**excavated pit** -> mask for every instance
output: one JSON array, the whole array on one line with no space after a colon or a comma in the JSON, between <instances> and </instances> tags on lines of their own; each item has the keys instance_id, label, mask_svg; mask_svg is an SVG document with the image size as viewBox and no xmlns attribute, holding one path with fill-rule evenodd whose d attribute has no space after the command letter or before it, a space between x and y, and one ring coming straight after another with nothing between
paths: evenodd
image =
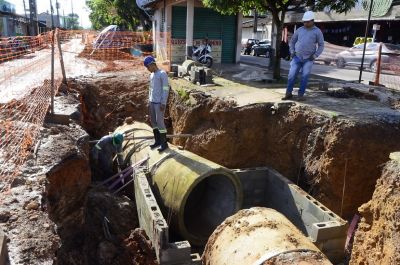
<instances>
[{"instance_id":1,"label":"excavated pit","mask_svg":"<svg viewBox=\"0 0 400 265\"><path fill-rule=\"evenodd\" d=\"M400 122L374 119L359 120L345 117L337 118L315 111L312 107L285 103L262 103L238 107L234 103L211 97L199 92L189 92L184 98L181 93L171 92L167 110L166 123L170 134L188 133L194 136L188 139L174 139L173 143L228 168L241 168L267 166L275 169L296 183L332 210L349 220L361 205L371 199L376 181L381 174L382 166L388 159L389 153L400 149ZM74 162L73 155L47 177L54 180L49 188L49 215L58 228L57 232L61 242L55 258L59 264L154 264L154 254L142 231L137 230L136 209L131 199L111 195L103 190L94 189L87 183L88 177L86 173L89 162L88 158ZM135 120L148 123L147 107L148 85L147 74L141 69L133 72L106 72L97 76L70 80L69 93L80 94L81 125L93 139L97 139L123 124L126 117L131 117ZM191 221L194 213L198 216L207 200L222 200L217 192L198 195L204 186L226 187L227 185L205 181L189 196L184 219ZM109 212L112 217L111 223L119 224L113 240L106 239L103 233L104 212ZM212 232L204 222L193 223L192 231L203 234ZM53 179L69 179L73 175L71 183L60 183ZM69 189L60 189L60 185L68 185ZM216 220L210 220L210 226L215 226ZM207 206L212 209L213 204Z\"/></svg>"},{"instance_id":2,"label":"excavated pit","mask_svg":"<svg viewBox=\"0 0 400 265\"><path fill-rule=\"evenodd\" d=\"M298 105L290 103L262 103L238 107L233 103L208 96L201 92L195 91L184 97L179 93L171 92L167 112L166 123L170 134L193 134L193 137L186 139L174 139L173 143L210 160L229 168L240 168L266 166L273 168L300 186L335 212L348 220L357 212L357 208L371 198L376 181L380 175L381 167L388 159L389 153L400 149L400 122L380 117L362 119L331 116L314 110L311 106ZM138 71L133 74L129 72L120 72L117 76L113 73L95 78L75 81L75 89L82 93L84 128L92 134L99 137L121 125L126 117L131 117L135 120L149 123L147 112L148 81L146 73Z\"/></svg>"}]
</instances>

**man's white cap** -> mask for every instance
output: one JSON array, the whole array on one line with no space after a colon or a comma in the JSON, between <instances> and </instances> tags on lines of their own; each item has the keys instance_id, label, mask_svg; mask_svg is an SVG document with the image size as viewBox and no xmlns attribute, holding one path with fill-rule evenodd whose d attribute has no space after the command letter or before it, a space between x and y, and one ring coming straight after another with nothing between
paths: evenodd
<instances>
[{"instance_id":1,"label":"man's white cap","mask_svg":"<svg viewBox=\"0 0 400 265\"><path fill-rule=\"evenodd\" d=\"M302 21L310 21L315 19L314 12L310 11L307 11L306 13L305 11Z\"/></svg>"}]
</instances>

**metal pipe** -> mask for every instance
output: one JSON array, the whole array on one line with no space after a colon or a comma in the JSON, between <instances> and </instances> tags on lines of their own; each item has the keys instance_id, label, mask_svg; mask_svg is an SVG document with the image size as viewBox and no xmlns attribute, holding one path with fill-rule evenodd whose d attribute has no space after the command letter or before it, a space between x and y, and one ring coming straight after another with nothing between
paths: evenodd
<instances>
[{"instance_id":1,"label":"metal pipe","mask_svg":"<svg viewBox=\"0 0 400 265\"><path fill-rule=\"evenodd\" d=\"M130 160L132 164L148 156L149 160L149 169L155 194L166 218L171 220L171 226L186 240L195 245L204 245L215 228L229 216L233 215L241 208L243 195L240 181L237 175L228 169L199 156L171 145L168 150L160 153L156 150L151 150L149 146L154 140L138 140L137 137L147 137L153 134L152 129L144 123L134 123L130 125L126 124L116 129L116 133L133 132L133 138L125 139L123 146L125 161Z\"/></svg>"},{"instance_id":2,"label":"metal pipe","mask_svg":"<svg viewBox=\"0 0 400 265\"><path fill-rule=\"evenodd\" d=\"M237 265L249 264L250 265L273 264L290 264L331 265L331 263L320 250L291 223L285 216L273 209L257 207L249 209L241 210L236 214L226 219L214 232L209 239L204 251L202 258L203 264L212 265L218 265L222 264Z\"/></svg>"},{"instance_id":3,"label":"metal pipe","mask_svg":"<svg viewBox=\"0 0 400 265\"><path fill-rule=\"evenodd\" d=\"M368 33L371 16L372 12L373 4L374 0L371 0L370 8L367 22L366 26L364 42L363 53L362 58L360 71L359 78L359 83L361 83L362 79L363 68L364 66L365 54L367 42Z\"/></svg>"},{"instance_id":4,"label":"metal pipe","mask_svg":"<svg viewBox=\"0 0 400 265\"><path fill-rule=\"evenodd\" d=\"M54 70L55 44L55 31L53 15L53 11L52 0L50 0L51 14L51 20L52 34L51 53L51 114L55 115L54 110L54 98L55 94L54 75Z\"/></svg>"}]
</instances>

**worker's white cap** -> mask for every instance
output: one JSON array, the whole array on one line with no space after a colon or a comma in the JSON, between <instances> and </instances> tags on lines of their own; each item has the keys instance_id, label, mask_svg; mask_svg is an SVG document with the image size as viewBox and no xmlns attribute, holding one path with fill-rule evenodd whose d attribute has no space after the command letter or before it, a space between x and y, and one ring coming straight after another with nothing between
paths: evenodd
<instances>
[{"instance_id":1,"label":"worker's white cap","mask_svg":"<svg viewBox=\"0 0 400 265\"><path fill-rule=\"evenodd\" d=\"M306 21L304 22L314 20L315 18L314 12L310 11L306 11L308 12L305 12L303 17L302 20L302 21Z\"/></svg>"}]
</instances>

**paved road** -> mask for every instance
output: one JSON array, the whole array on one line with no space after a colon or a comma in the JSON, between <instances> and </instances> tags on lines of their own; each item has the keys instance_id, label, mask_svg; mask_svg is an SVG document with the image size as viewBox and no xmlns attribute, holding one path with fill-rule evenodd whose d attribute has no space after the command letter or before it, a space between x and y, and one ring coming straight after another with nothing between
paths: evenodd
<instances>
[{"instance_id":1,"label":"paved road","mask_svg":"<svg viewBox=\"0 0 400 265\"><path fill-rule=\"evenodd\" d=\"M43 82L51 77L51 52L49 48L46 48L23 56L20 58L16 59L0 64L0 103L5 103L10 101L13 99L21 99L34 88L43 85ZM106 66L106 64L98 61L92 62L86 59L78 57L78 55L84 48L81 39L72 39L62 45L64 62L66 73L68 78L72 78L83 75L90 75L96 73L102 68ZM56 49L55 64L55 79L61 78L61 69L59 61L59 56L58 49Z\"/></svg>"},{"instance_id":2,"label":"paved road","mask_svg":"<svg viewBox=\"0 0 400 265\"><path fill-rule=\"evenodd\" d=\"M313 74L322 76L332 78L340 79L348 81L354 81L359 79L359 70L355 68L351 69L352 68L339 69L333 65L328 66L326 65L320 64L317 62L313 67ZM263 67L267 67L269 63L269 59L262 57L257 57L245 55L241 55L241 63L255 65ZM375 78L375 74L367 71L363 72L363 77L364 83L368 83L369 81L373 81ZM290 66L288 61L282 60L282 69L289 70ZM390 78L390 75L385 78Z\"/></svg>"}]
</instances>

